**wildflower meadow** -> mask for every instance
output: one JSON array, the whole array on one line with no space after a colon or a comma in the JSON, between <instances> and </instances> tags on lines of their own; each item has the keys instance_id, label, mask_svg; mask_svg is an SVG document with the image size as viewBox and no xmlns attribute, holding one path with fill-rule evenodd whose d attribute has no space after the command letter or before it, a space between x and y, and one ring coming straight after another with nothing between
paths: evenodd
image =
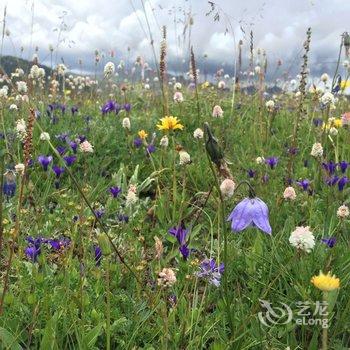
<instances>
[{"instance_id":1,"label":"wildflower meadow","mask_svg":"<svg viewBox=\"0 0 350 350\"><path fill-rule=\"evenodd\" d=\"M205 62L190 39L181 71L170 70L169 24L155 32L145 25L147 44L151 53L146 60L142 52L120 57L91 48L93 71L75 70L69 64L55 59L57 47L50 45L45 63L40 60L42 49L39 44L27 65L13 56L14 68L4 65L9 56L0 55L0 349L193 349L350 350L350 230L350 106L348 92L350 36L346 31L338 33L336 63L332 70L315 76L310 73L310 57L313 47L313 28L305 27L296 62L296 74L285 75L279 70L282 63L269 61L269 53L255 46L254 29L235 44L230 73L218 64L213 74L206 73ZM216 3L208 2L207 22L197 26L213 25L222 14ZM11 22L6 20L6 9L2 21L2 42L11 39Z\"/></svg>"}]
</instances>

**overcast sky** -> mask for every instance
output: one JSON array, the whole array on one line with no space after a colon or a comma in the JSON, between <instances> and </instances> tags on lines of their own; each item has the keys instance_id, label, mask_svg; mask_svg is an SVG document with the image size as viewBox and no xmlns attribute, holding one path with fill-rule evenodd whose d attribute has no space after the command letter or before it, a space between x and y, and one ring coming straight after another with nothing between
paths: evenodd
<instances>
[{"instance_id":1,"label":"overcast sky","mask_svg":"<svg viewBox=\"0 0 350 350\"><path fill-rule=\"evenodd\" d=\"M82 59L85 70L92 70L95 48L108 54L112 49L116 52L115 62L121 59L127 60L128 46L130 61L140 54L152 64L153 60L145 12L156 44L160 41L161 26L167 25L168 34L169 60L180 64L183 59L188 59L189 38L198 57L208 54L208 61L216 66L223 65L232 67L235 44L239 39L243 39L245 49L244 58L247 59L249 44L249 31L254 30L254 46L266 50L270 66L274 66L278 59L282 59L284 68L288 69L290 65L299 66L300 49L304 40L307 27L312 26L311 59L311 69L315 71L332 68L336 60L341 34L346 31L350 13L350 0L220 0L214 1L220 9L220 21L214 22L214 12L207 17L210 7L207 0L144 0L144 9L140 0L0 0L1 10L7 5L6 27L10 32L10 37L5 37L3 54L20 55L20 46L24 47L23 58L29 58L33 56L35 46L39 47L39 60L49 62L48 48L50 44L58 48L53 56L54 63L62 58L73 69L78 67L78 59ZM193 25L188 26L189 13L192 13Z\"/></svg>"}]
</instances>

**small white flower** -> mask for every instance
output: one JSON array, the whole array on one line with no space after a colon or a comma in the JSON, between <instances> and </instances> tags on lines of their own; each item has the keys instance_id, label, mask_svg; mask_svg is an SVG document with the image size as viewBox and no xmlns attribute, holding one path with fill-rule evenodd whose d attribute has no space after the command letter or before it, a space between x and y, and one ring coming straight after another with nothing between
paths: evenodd
<instances>
[{"instance_id":1,"label":"small white flower","mask_svg":"<svg viewBox=\"0 0 350 350\"><path fill-rule=\"evenodd\" d=\"M335 99L333 94L329 92L325 92L320 99L320 100L323 105L330 105L335 103Z\"/></svg>"},{"instance_id":2,"label":"small white flower","mask_svg":"<svg viewBox=\"0 0 350 350\"><path fill-rule=\"evenodd\" d=\"M292 201L296 199L296 193L294 188L290 186L288 187L287 187L284 191L283 195L284 199L291 200L292 200Z\"/></svg>"},{"instance_id":3,"label":"small white flower","mask_svg":"<svg viewBox=\"0 0 350 350\"><path fill-rule=\"evenodd\" d=\"M79 145L80 149L83 153L93 153L94 151L93 146L86 140Z\"/></svg>"},{"instance_id":4,"label":"small white flower","mask_svg":"<svg viewBox=\"0 0 350 350\"><path fill-rule=\"evenodd\" d=\"M265 158L263 157L257 157L255 161L256 161L256 163L260 165L265 163Z\"/></svg>"},{"instance_id":5,"label":"small white flower","mask_svg":"<svg viewBox=\"0 0 350 350\"><path fill-rule=\"evenodd\" d=\"M145 91L146 90L150 90L150 86L147 82L144 86Z\"/></svg>"},{"instance_id":6,"label":"small white flower","mask_svg":"<svg viewBox=\"0 0 350 350\"><path fill-rule=\"evenodd\" d=\"M257 66L254 68L255 74L260 75L261 71L261 67L259 66Z\"/></svg>"},{"instance_id":7,"label":"small white flower","mask_svg":"<svg viewBox=\"0 0 350 350\"><path fill-rule=\"evenodd\" d=\"M131 126L130 119L127 117L125 117L122 121L122 127L125 129L129 129L130 131Z\"/></svg>"},{"instance_id":8,"label":"small white flower","mask_svg":"<svg viewBox=\"0 0 350 350\"><path fill-rule=\"evenodd\" d=\"M236 186L233 180L229 179L224 179L220 186L220 190L222 195L225 199L231 198L232 197L234 193L235 187Z\"/></svg>"},{"instance_id":9,"label":"small white flower","mask_svg":"<svg viewBox=\"0 0 350 350\"><path fill-rule=\"evenodd\" d=\"M322 82L326 83L329 79L329 77L327 73L323 73L325 74L322 74L320 79L321 79Z\"/></svg>"},{"instance_id":10,"label":"small white flower","mask_svg":"<svg viewBox=\"0 0 350 350\"><path fill-rule=\"evenodd\" d=\"M309 229L309 226L303 227L305 226L299 226L301 227L296 227L296 228L291 234L289 240L290 244L294 247L300 250L304 251L308 253L314 248L315 244L315 238L313 234Z\"/></svg>"},{"instance_id":11,"label":"small white flower","mask_svg":"<svg viewBox=\"0 0 350 350\"><path fill-rule=\"evenodd\" d=\"M193 136L194 138L198 139L202 139L204 137L204 133L202 129L200 128L198 128L194 131Z\"/></svg>"},{"instance_id":12,"label":"small white flower","mask_svg":"<svg viewBox=\"0 0 350 350\"><path fill-rule=\"evenodd\" d=\"M182 84L180 82L176 82L174 85L174 90L176 90L177 91L182 89Z\"/></svg>"},{"instance_id":13,"label":"small white flower","mask_svg":"<svg viewBox=\"0 0 350 350\"><path fill-rule=\"evenodd\" d=\"M136 186L132 185L130 185L130 186L127 193L126 200L126 207L129 207L135 204L138 200L137 194L137 190Z\"/></svg>"},{"instance_id":14,"label":"small white flower","mask_svg":"<svg viewBox=\"0 0 350 350\"><path fill-rule=\"evenodd\" d=\"M218 105L214 106L212 114L212 116L216 118L223 117L224 112L223 112L222 108Z\"/></svg>"},{"instance_id":15,"label":"small white flower","mask_svg":"<svg viewBox=\"0 0 350 350\"><path fill-rule=\"evenodd\" d=\"M15 165L15 170L19 175L23 175L25 169L25 165L22 163L17 163L19 164Z\"/></svg>"},{"instance_id":16,"label":"small white flower","mask_svg":"<svg viewBox=\"0 0 350 350\"><path fill-rule=\"evenodd\" d=\"M191 159L189 154L186 151L182 150L179 153L180 160L179 163L181 165L185 165L191 163Z\"/></svg>"},{"instance_id":17,"label":"small white flower","mask_svg":"<svg viewBox=\"0 0 350 350\"><path fill-rule=\"evenodd\" d=\"M341 205L337 210L337 217L341 219L343 219L349 217L350 214L349 207L345 205Z\"/></svg>"},{"instance_id":18,"label":"small white flower","mask_svg":"<svg viewBox=\"0 0 350 350\"><path fill-rule=\"evenodd\" d=\"M329 131L329 134L333 136L335 136L339 133L338 132L337 128L333 127L331 127Z\"/></svg>"},{"instance_id":19,"label":"small white flower","mask_svg":"<svg viewBox=\"0 0 350 350\"><path fill-rule=\"evenodd\" d=\"M27 89L28 90L26 82L22 81L19 81L15 84L17 84L17 89L19 93L27 93Z\"/></svg>"},{"instance_id":20,"label":"small white flower","mask_svg":"<svg viewBox=\"0 0 350 350\"><path fill-rule=\"evenodd\" d=\"M104 68L104 76L107 78L111 77L114 74L115 70L115 66L113 62L107 62Z\"/></svg>"},{"instance_id":21,"label":"small white flower","mask_svg":"<svg viewBox=\"0 0 350 350\"><path fill-rule=\"evenodd\" d=\"M225 89L226 85L225 81L219 81L218 84L218 89Z\"/></svg>"},{"instance_id":22,"label":"small white flower","mask_svg":"<svg viewBox=\"0 0 350 350\"><path fill-rule=\"evenodd\" d=\"M40 140L43 141L50 141L50 137L49 133L45 132L42 132L40 136Z\"/></svg>"},{"instance_id":23,"label":"small white flower","mask_svg":"<svg viewBox=\"0 0 350 350\"><path fill-rule=\"evenodd\" d=\"M182 93L180 91L176 91L174 94L173 99L174 101L179 103L183 102L184 99Z\"/></svg>"},{"instance_id":24,"label":"small white flower","mask_svg":"<svg viewBox=\"0 0 350 350\"><path fill-rule=\"evenodd\" d=\"M17 111L18 109L17 105L13 104L12 103L9 107L10 110L13 111Z\"/></svg>"},{"instance_id":25,"label":"small white flower","mask_svg":"<svg viewBox=\"0 0 350 350\"><path fill-rule=\"evenodd\" d=\"M275 106L275 102L272 100L270 100L265 103L266 108L270 111L274 110Z\"/></svg>"},{"instance_id":26,"label":"small white flower","mask_svg":"<svg viewBox=\"0 0 350 350\"><path fill-rule=\"evenodd\" d=\"M316 143L312 146L311 155L312 156L316 158L319 158L323 156L323 148L321 144L322 143Z\"/></svg>"},{"instance_id":27,"label":"small white flower","mask_svg":"<svg viewBox=\"0 0 350 350\"><path fill-rule=\"evenodd\" d=\"M165 148L168 147L169 141L168 137L165 135L161 138L160 142L160 146Z\"/></svg>"}]
</instances>

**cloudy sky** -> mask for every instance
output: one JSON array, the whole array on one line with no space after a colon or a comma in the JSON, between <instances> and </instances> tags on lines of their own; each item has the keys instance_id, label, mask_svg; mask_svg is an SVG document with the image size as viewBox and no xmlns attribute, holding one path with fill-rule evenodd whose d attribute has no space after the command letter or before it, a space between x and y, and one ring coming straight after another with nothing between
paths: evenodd
<instances>
[{"instance_id":1,"label":"cloudy sky","mask_svg":"<svg viewBox=\"0 0 350 350\"><path fill-rule=\"evenodd\" d=\"M94 52L97 48L107 56L112 49L115 53L115 62L121 59L132 62L139 54L152 64L153 56L150 44L149 27L156 45L160 42L162 25L167 25L168 35L169 59L172 65L181 66L184 59L188 60L188 47L192 44L198 58L208 54L207 63L211 67L224 66L228 71L233 65L236 44L241 38L244 43L244 58L247 62L249 43L249 31L254 30L254 47L265 49L272 70L278 59L282 59L284 69L298 68L300 60L300 52L307 27L312 27L311 60L311 69L315 72L334 69L341 33L349 29L345 26L349 23L350 0L216 0L216 10L209 15L210 4L205 0L137 0L0 0L0 12L7 6L6 27L11 33L4 38L3 53L20 56L20 47L24 48L22 58L31 58L37 45L40 60L50 64L49 45L54 45L53 63L63 61L73 69L78 69L78 60L82 58L84 70L89 71L93 69ZM214 16L219 10L220 20L214 22Z\"/></svg>"}]
</instances>

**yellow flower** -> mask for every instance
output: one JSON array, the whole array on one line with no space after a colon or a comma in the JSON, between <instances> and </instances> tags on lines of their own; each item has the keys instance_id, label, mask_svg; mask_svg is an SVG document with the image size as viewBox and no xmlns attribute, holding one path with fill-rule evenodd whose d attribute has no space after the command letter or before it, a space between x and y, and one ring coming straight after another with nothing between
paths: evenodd
<instances>
[{"instance_id":1,"label":"yellow flower","mask_svg":"<svg viewBox=\"0 0 350 350\"><path fill-rule=\"evenodd\" d=\"M341 84L341 89L344 89L350 87L350 80L345 80L347 81L342 81Z\"/></svg>"},{"instance_id":2,"label":"yellow flower","mask_svg":"<svg viewBox=\"0 0 350 350\"><path fill-rule=\"evenodd\" d=\"M205 89L209 87L210 85L211 84L207 81L203 83L201 87L203 88L201 89Z\"/></svg>"},{"instance_id":3,"label":"yellow flower","mask_svg":"<svg viewBox=\"0 0 350 350\"><path fill-rule=\"evenodd\" d=\"M336 275L331 275L329 271L326 276L323 272L320 271L319 275L317 276L313 276L311 280L311 283L317 288L323 291L331 291L339 288L340 286L340 279L335 276Z\"/></svg>"},{"instance_id":4,"label":"yellow flower","mask_svg":"<svg viewBox=\"0 0 350 350\"><path fill-rule=\"evenodd\" d=\"M160 130L164 130L166 131L179 129L182 130L184 126L183 126L177 118L178 117L169 116L165 116L165 117L160 119L161 123L157 125L158 129Z\"/></svg>"},{"instance_id":5,"label":"yellow flower","mask_svg":"<svg viewBox=\"0 0 350 350\"><path fill-rule=\"evenodd\" d=\"M339 118L338 118L334 120L334 127L338 128L342 127L342 120Z\"/></svg>"},{"instance_id":6,"label":"yellow flower","mask_svg":"<svg viewBox=\"0 0 350 350\"><path fill-rule=\"evenodd\" d=\"M148 135L144 130L140 130L138 133L138 135L141 139L145 139Z\"/></svg>"}]
</instances>

